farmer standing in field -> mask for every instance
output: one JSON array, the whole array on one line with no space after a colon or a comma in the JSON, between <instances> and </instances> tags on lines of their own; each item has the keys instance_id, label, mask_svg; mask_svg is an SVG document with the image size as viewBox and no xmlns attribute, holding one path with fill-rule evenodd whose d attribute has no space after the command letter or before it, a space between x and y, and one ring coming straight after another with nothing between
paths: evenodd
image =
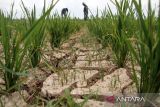
<instances>
[{"instance_id":1,"label":"farmer standing in field","mask_svg":"<svg viewBox=\"0 0 160 107\"><path fill-rule=\"evenodd\" d=\"M82 5L84 6L84 11L83 9L84 15L84 20L87 20L88 18L88 7L83 1Z\"/></svg>"},{"instance_id":2,"label":"farmer standing in field","mask_svg":"<svg viewBox=\"0 0 160 107\"><path fill-rule=\"evenodd\" d=\"M68 8L63 8L61 12L61 16L63 17L67 17L68 12Z\"/></svg>"}]
</instances>

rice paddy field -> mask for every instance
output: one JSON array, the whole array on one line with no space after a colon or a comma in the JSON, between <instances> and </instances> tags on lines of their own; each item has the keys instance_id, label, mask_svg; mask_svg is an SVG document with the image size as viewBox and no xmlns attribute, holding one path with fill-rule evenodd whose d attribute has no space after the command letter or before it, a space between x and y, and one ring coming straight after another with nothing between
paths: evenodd
<instances>
[{"instance_id":1,"label":"rice paddy field","mask_svg":"<svg viewBox=\"0 0 160 107\"><path fill-rule=\"evenodd\" d=\"M11 7L11 11L7 13L1 10L0 11L0 107L160 107L160 27L160 10L158 15L151 5L151 0L148 1L148 9L146 14L142 11L141 0L123 0L121 1L113 0L113 4L117 7L117 14L113 13L109 5L108 4L108 9L104 10L101 17L92 16L88 20L74 19L69 16L63 18L56 13L52 15L51 12L56 4L54 3L47 7L44 1L44 7L39 18L35 17L37 12L35 5L31 12L22 1L22 9L25 17L20 19L14 19L14 3Z\"/></svg>"}]
</instances>

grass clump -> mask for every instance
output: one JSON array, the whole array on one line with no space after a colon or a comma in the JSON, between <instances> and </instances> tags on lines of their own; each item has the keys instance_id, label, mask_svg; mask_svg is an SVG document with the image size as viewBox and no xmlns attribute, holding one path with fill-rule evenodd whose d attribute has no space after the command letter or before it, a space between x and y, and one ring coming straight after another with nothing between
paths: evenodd
<instances>
[{"instance_id":1,"label":"grass clump","mask_svg":"<svg viewBox=\"0 0 160 107\"><path fill-rule=\"evenodd\" d=\"M137 61L141 68L140 76L140 80L136 74L135 69L134 71L134 75L133 75L135 82L137 86L138 93L146 93L147 96L152 101L153 101L155 96L149 95L147 95L147 93L159 93L160 89L160 47L160 16L156 17L155 15L155 11L152 9L151 4L151 0L148 1L148 9L147 16L144 16L141 5L141 0L139 2L139 4L136 0L132 0L133 3L135 7L136 11L138 15L138 20L139 24L138 29L139 27L139 35L136 35L134 39L134 41L137 43L133 45L130 40L129 42L128 40L128 45L133 57L134 57L136 61L136 63ZM158 25L158 29L154 29L155 23L159 24Z\"/></svg>"},{"instance_id":2,"label":"grass clump","mask_svg":"<svg viewBox=\"0 0 160 107\"><path fill-rule=\"evenodd\" d=\"M46 36L45 33L46 24L47 22L45 18L44 21L43 19L40 23L39 21L39 25L34 33L32 33L32 37L33 36L35 37L31 44L30 43L30 48L28 49L29 53L29 56L31 60L32 67L36 67L40 62L42 54L41 49L42 51L43 44ZM29 11L25 5L24 4L23 2L23 9L26 14L27 18L27 21L26 19L24 23L25 27L24 25L24 30L26 30L26 33L38 20L36 18L36 9L35 5L31 12L29 12ZM41 16L43 16L44 15L46 10L45 1L44 2L43 11Z\"/></svg>"},{"instance_id":3,"label":"grass clump","mask_svg":"<svg viewBox=\"0 0 160 107\"><path fill-rule=\"evenodd\" d=\"M89 20L87 25L91 35L96 38L99 43L101 43L103 48L107 47L109 43L109 35L110 35L112 30L110 29L113 28L109 25L111 25L109 17L104 17L102 18L94 18Z\"/></svg>"},{"instance_id":4,"label":"grass clump","mask_svg":"<svg viewBox=\"0 0 160 107\"><path fill-rule=\"evenodd\" d=\"M128 0L123 0L119 2L116 0L114 2L112 1L114 3L117 8L117 15L113 15L112 11L111 10L109 6L110 14L108 14L112 17L113 29L113 35L111 35L110 44L111 47L114 53L116 60L117 66L120 67L124 67L127 59L128 53L129 55L129 50L127 44L128 43L124 40L127 38L131 38L135 32L134 33L133 27L134 29L136 22L135 24L134 13L132 7L132 3ZM132 27L131 25L132 23Z\"/></svg>"},{"instance_id":5,"label":"grass clump","mask_svg":"<svg viewBox=\"0 0 160 107\"><path fill-rule=\"evenodd\" d=\"M30 48L30 43L31 45L33 41L31 40L35 40L36 36L34 34L34 36L32 35L36 32L40 32L39 29L41 25L41 23L50 13L50 12L54 6L53 3L49 8L27 31L22 30L21 26L18 25L13 23L14 22L13 15L13 9L14 5L12 5L12 9L11 13L6 16L4 13L1 13L1 17L0 22L2 24L1 27L2 34L1 41L0 41L2 45L3 49L4 59L0 59L0 67L2 68L4 76L5 83L6 89L8 92L12 92L16 90L16 85L18 84L17 82L20 76L25 75L27 74L24 72L26 69L26 65L27 57L26 59L28 48Z\"/></svg>"},{"instance_id":6,"label":"grass clump","mask_svg":"<svg viewBox=\"0 0 160 107\"><path fill-rule=\"evenodd\" d=\"M59 48L62 43L67 39L69 38L70 34L77 30L79 30L78 24L77 26L75 23L76 22L72 20L68 17L64 18L62 18L56 14L55 15L50 17L48 23L49 21L48 25L48 29L51 36L49 37L51 37L50 40L51 47L54 49L55 48Z\"/></svg>"}]
</instances>

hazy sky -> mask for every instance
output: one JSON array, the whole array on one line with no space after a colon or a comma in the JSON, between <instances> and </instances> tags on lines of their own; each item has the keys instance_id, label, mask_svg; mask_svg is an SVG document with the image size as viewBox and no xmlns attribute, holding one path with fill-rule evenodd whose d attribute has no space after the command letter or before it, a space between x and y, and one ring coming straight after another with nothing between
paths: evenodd
<instances>
[{"instance_id":1,"label":"hazy sky","mask_svg":"<svg viewBox=\"0 0 160 107\"><path fill-rule=\"evenodd\" d=\"M60 14L61 9L65 7L67 7L68 8L71 15L71 16L78 17L82 18L83 16L83 9L82 2L85 2L88 6L94 15L96 14L97 6L99 10L103 10L107 4L107 2L110 6L113 12L114 11L115 13L116 9L112 3L111 4L110 0L60 0L56 6L55 7L53 11L58 11ZM14 1L15 5L15 10L17 13L16 17L17 16L18 17L22 16L22 11L20 6L21 4L21 0L0 0L0 9L4 9L2 10L6 11L10 10L10 6ZM23 0L25 5L29 8L33 8L34 3L35 4L38 12L36 13L40 13L42 9L44 0ZM158 0L151 0L152 4L153 7L158 10ZM143 8L144 11L147 11L147 4L148 0L142 0ZM48 6L51 2L51 0L46 0Z\"/></svg>"}]
</instances>

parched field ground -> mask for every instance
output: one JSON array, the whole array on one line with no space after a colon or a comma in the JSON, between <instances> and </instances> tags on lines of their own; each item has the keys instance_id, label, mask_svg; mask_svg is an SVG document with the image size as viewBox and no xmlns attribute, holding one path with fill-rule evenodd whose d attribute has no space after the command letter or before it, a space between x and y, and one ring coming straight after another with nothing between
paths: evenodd
<instances>
[{"instance_id":1,"label":"parched field ground","mask_svg":"<svg viewBox=\"0 0 160 107\"><path fill-rule=\"evenodd\" d=\"M84 96L90 96L87 102L84 107L121 107L121 104L117 103L115 105L113 96L121 96L131 94L136 94L136 89L134 84L131 78L130 70L131 66L128 60L125 68L117 68L114 62L114 57L111 50L109 48L105 49L102 49L101 45L98 43L96 41L93 37L89 36L88 30L86 28L82 28L80 31L72 35L68 40L63 43L59 49L51 49L49 43L45 45L43 51L44 55L39 66L33 69L29 69L29 77L23 77L19 80L24 84L21 88L23 91L13 93L9 95L5 95L1 96L1 100L5 107L43 107L43 103L40 105L30 105L35 103L35 98L50 100L55 99L63 95L65 90L68 89L70 93L74 98L75 102L79 102L83 101ZM0 79L0 85L3 89L3 83L4 85L3 79ZM135 68L138 73L141 69L137 66ZM124 107L130 107L131 105L127 105ZM132 107L137 107L133 104Z\"/></svg>"}]
</instances>

